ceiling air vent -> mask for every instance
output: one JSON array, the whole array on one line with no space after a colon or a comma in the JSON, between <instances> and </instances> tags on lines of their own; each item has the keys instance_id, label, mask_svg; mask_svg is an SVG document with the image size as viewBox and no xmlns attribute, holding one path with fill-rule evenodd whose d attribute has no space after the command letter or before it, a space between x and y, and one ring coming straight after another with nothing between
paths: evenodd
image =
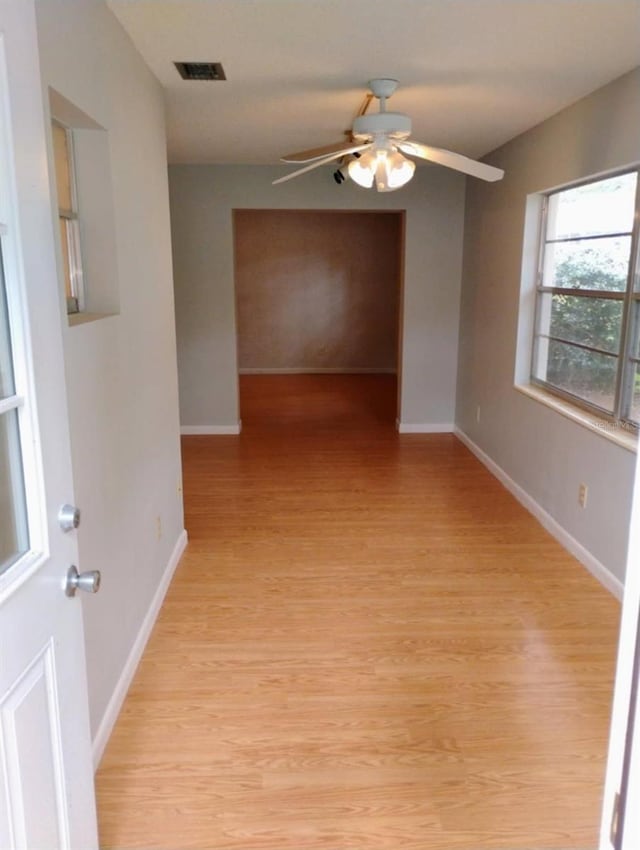
<instances>
[{"instance_id":1,"label":"ceiling air vent","mask_svg":"<svg viewBox=\"0 0 640 850\"><path fill-rule=\"evenodd\" d=\"M221 63L217 62L174 62L177 69L183 79L188 80L213 81L226 80L226 76Z\"/></svg>"}]
</instances>

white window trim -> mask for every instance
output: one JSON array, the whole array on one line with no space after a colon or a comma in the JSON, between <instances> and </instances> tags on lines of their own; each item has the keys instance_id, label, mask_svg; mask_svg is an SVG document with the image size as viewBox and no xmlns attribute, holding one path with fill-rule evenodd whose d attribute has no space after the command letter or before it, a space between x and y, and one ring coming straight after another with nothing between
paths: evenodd
<instances>
[{"instance_id":1,"label":"white window trim","mask_svg":"<svg viewBox=\"0 0 640 850\"><path fill-rule=\"evenodd\" d=\"M638 433L634 430L628 430L625 423L599 417L587 410L562 399L541 387L532 383L522 384L515 383L514 389L531 399L544 405L590 431L611 442L633 453L637 453L638 443Z\"/></svg>"},{"instance_id":2,"label":"white window trim","mask_svg":"<svg viewBox=\"0 0 640 850\"><path fill-rule=\"evenodd\" d=\"M531 363L535 331L537 280L542 234L542 210L545 197L553 192L564 188L565 184L528 194L526 199L521 270L521 283L518 314L517 339L513 388L531 400L542 404L601 437L633 453L637 453L638 434L627 430L624 425L578 405L549 391L540 385L531 382ZM589 180L598 180L640 167L640 161L590 176ZM566 184L567 187L587 182L583 179Z\"/></svg>"},{"instance_id":3,"label":"white window trim","mask_svg":"<svg viewBox=\"0 0 640 850\"><path fill-rule=\"evenodd\" d=\"M535 280L533 287L533 308L531 333L529 343L529 355L530 363L526 383L516 384L517 389L527 386L527 394L545 403L563 413L567 410L572 411L571 417L576 421L586 419L587 423L596 422L594 429L606 436L626 431L625 437L635 437L637 444L637 434L640 426L618 417L617 411L611 416L586 400L574 398L572 394L545 382L534 378L533 374L539 292L538 287L541 279L545 240L547 200L551 195L632 172L637 174L634 221L632 228L628 279L623 301L624 311L616 385L616 404L621 406L622 400L618 395L626 370L623 359L629 356L627 342L632 310L640 265L639 225L640 191L640 164L631 164L604 174L594 175L546 191L534 196L537 200L536 207L538 217L536 253ZM627 439L613 439L618 443L627 445Z\"/></svg>"}]
</instances>

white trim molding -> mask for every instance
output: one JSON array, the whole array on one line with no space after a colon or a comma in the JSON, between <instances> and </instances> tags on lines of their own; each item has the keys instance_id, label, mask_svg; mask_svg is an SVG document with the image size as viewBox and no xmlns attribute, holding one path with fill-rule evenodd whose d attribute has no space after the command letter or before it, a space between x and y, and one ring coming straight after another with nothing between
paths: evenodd
<instances>
[{"instance_id":1,"label":"white trim molding","mask_svg":"<svg viewBox=\"0 0 640 850\"><path fill-rule=\"evenodd\" d=\"M236 423L225 425L213 425L191 426L189 425L181 426L180 431L181 435L237 435L241 433L241 421Z\"/></svg>"},{"instance_id":2,"label":"white trim molding","mask_svg":"<svg viewBox=\"0 0 640 850\"><path fill-rule=\"evenodd\" d=\"M183 530L177 540L161 579L117 683L105 710L92 744L94 770L97 770L136 671L178 564L187 544L187 532Z\"/></svg>"},{"instance_id":3,"label":"white trim molding","mask_svg":"<svg viewBox=\"0 0 640 850\"><path fill-rule=\"evenodd\" d=\"M624 587L621 581L603 564L559 523L531 496L518 484L465 433L456 426L454 432L456 436L511 493L524 508L530 512L551 535L571 554L610 592L619 600L623 598Z\"/></svg>"},{"instance_id":4,"label":"white trim molding","mask_svg":"<svg viewBox=\"0 0 640 850\"><path fill-rule=\"evenodd\" d=\"M634 429L622 422L609 421L598 417L543 389L531 384L516 384L514 388L519 392L532 399L543 404L574 422L631 452L638 454L638 436Z\"/></svg>"},{"instance_id":5,"label":"white trim molding","mask_svg":"<svg viewBox=\"0 0 640 850\"><path fill-rule=\"evenodd\" d=\"M407 423L396 420L396 425L397 429L400 434L429 434L450 433L454 432L454 425L451 423Z\"/></svg>"}]
</instances>

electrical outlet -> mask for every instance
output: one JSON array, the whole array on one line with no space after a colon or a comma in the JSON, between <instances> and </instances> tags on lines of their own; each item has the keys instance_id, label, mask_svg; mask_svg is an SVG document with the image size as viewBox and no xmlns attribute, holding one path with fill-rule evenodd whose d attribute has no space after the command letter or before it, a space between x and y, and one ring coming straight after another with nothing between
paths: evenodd
<instances>
[{"instance_id":1,"label":"electrical outlet","mask_svg":"<svg viewBox=\"0 0 640 850\"><path fill-rule=\"evenodd\" d=\"M157 538L159 541L162 537L162 520L160 515L159 514L156 518L156 526Z\"/></svg>"},{"instance_id":2,"label":"electrical outlet","mask_svg":"<svg viewBox=\"0 0 640 850\"><path fill-rule=\"evenodd\" d=\"M578 502L581 508L586 508L587 503L588 491L588 486L584 483L579 484L578 497Z\"/></svg>"}]
</instances>

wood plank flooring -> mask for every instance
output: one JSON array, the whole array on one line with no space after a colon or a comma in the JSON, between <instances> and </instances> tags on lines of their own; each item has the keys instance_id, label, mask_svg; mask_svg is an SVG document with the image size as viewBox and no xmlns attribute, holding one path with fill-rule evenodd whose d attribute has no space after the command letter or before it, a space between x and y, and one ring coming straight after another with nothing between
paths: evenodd
<instances>
[{"instance_id":1,"label":"wood plank flooring","mask_svg":"<svg viewBox=\"0 0 640 850\"><path fill-rule=\"evenodd\" d=\"M619 604L531 518L453 435L397 435L394 430L395 386L391 377L243 377L241 437L191 437L183 439L186 522L190 541L96 778L102 847L231 850L477 850L596 848L619 615Z\"/></svg>"}]
</instances>

